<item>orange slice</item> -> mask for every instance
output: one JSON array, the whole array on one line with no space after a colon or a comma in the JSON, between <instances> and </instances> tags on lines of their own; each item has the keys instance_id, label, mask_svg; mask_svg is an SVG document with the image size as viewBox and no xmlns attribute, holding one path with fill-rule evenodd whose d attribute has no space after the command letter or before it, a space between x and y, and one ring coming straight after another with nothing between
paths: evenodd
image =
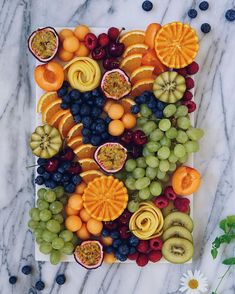
<instances>
[{"instance_id":1,"label":"orange slice","mask_svg":"<svg viewBox=\"0 0 235 294\"><path fill-rule=\"evenodd\" d=\"M192 63L196 56L199 50L198 37L195 30L191 28L188 24L184 24L180 22L174 22L166 25L161 28L157 34L155 40L155 47L156 53L161 62L168 67L173 68L182 68Z\"/></svg>"},{"instance_id":2,"label":"orange slice","mask_svg":"<svg viewBox=\"0 0 235 294\"><path fill-rule=\"evenodd\" d=\"M89 158L93 158L94 153L96 149L97 148L93 146L90 144L84 144L80 146L75 149L74 152L78 157L79 161L81 159Z\"/></svg>"},{"instance_id":3,"label":"orange slice","mask_svg":"<svg viewBox=\"0 0 235 294\"><path fill-rule=\"evenodd\" d=\"M42 121L43 123L47 123L51 120L55 113L61 110L60 105L61 103L61 99L57 99L51 102L46 106L42 112Z\"/></svg>"},{"instance_id":4,"label":"orange slice","mask_svg":"<svg viewBox=\"0 0 235 294\"><path fill-rule=\"evenodd\" d=\"M123 58L124 57L134 54L145 54L148 49L148 45L144 44L133 44L135 45L128 46L125 50L123 54Z\"/></svg>"},{"instance_id":5,"label":"orange slice","mask_svg":"<svg viewBox=\"0 0 235 294\"><path fill-rule=\"evenodd\" d=\"M99 170L99 166L98 165L94 159L87 158L83 158L85 159L82 159L78 161L81 166L82 170L82 172L88 171L91 170Z\"/></svg>"},{"instance_id":6,"label":"orange slice","mask_svg":"<svg viewBox=\"0 0 235 294\"><path fill-rule=\"evenodd\" d=\"M153 87L154 79L145 79L138 81L132 88L132 93L131 93L133 97L139 96L140 95L145 91L152 91Z\"/></svg>"},{"instance_id":7,"label":"orange slice","mask_svg":"<svg viewBox=\"0 0 235 294\"><path fill-rule=\"evenodd\" d=\"M157 34L158 30L159 31L161 27L161 25L157 23L152 23L148 25L145 32L145 41L144 39L145 44L149 46L149 48L153 49L155 45L155 38Z\"/></svg>"},{"instance_id":8,"label":"orange slice","mask_svg":"<svg viewBox=\"0 0 235 294\"><path fill-rule=\"evenodd\" d=\"M78 137L74 137L69 140L68 140L67 144L72 150L73 148L73 150L82 145L83 140L82 136L76 136Z\"/></svg>"},{"instance_id":9,"label":"orange slice","mask_svg":"<svg viewBox=\"0 0 235 294\"><path fill-rule=\"evenodd\" d=\"M59 110L59 111L55 113L49 121L49 123L48 121L49 125L54 126L52 127L58 128L59 123L63 116L69 112L66 110Z\"/></svg>"},{"instance_id":10,"label":"orange slice","mask_svg":"<svg viewBox=\"0 0 235 294\"><path fill-rule=\"evenodd\" d=\"M60 133L63 138L66 138L69 131L72 127L76 124L71 113L70 112L69 110L68 113L64 115L62 119L60 121L58 127Z\"/></svg>"},{"instance_id":11,"label":"orange slice","mask_svg":"<svg viewBox=\"0 0 235 294\"><path fill-rule=\"evenodd\" d=\"M120 37L119 42L123 43L125 47L127 47L136 44L144 43L145 36L145 32L141 30L133 30L129 31Z\"/></svg>"},{"instance_id":12,"label":"orange slice","mask_svg":"<svg viewBox=\"0 0 235 294\"><path fill-rule=\"evenodd\" d=\"M139 67L140 67L142 58L142 54L133 54L126 57L122 60L120 64L120 68L124 71L131 74L133 71Z\"/></svg>"},{"instance_id":13,"label":"orange slice","mask_svg":"<svg viewBox=\"0 0 235 294\"><path fill-rule=\"evenodd\" d=\"M46 92L48 93L44 93L40 98L37 104L37 112L40 113L45 111L45 109L49 104L57 99L58 99L57 93L55 92Z\"/></svg>"},{"instance_id":14,"label":"orange slice","mask_svg":"<svg viewBox=\"0 0 235 294\"><path fill-rule=\"evenodd\" d=\"M120 103L124 108L125 113L130 113L131 111L131 107L136 104L134 100L131 98L123 98L120 102Z\"/></svg>"},{"instance_id":15,"label":"orange slice","mask_svg":"<svg viewBox=\"0 0 235 294\"><path fill-rule=\"evenodd\" d=\"M138 81L144 79L148 79L153 77L154 66L142 66L133 71L130 77L130 80L132 84L134 84Z\"/></svg>"},{"instance_id":16,"label":"orange slice","mask_svg":"<svg viewBox=\"0 0 235 294\"><path fill-rule=\"evenodd\" d=\"M104 175L101 171L95 170L90 170L88 171L82 172L80 175L85 183L87 184L95 179L95 178L100 177Z\"/></svg>"},{"instance_id":17,"label":"orange slice","mask_svg":"<svg viewBox=\"0 0 235 294\"><path fill-rule=\"evenodd\" d=\"M81 132L83 127L83 125L84 124L81 123L77 124L70 129L67 135L68 140L75 137L80 136L82 136Z\"/></svg>"}]
</instances>

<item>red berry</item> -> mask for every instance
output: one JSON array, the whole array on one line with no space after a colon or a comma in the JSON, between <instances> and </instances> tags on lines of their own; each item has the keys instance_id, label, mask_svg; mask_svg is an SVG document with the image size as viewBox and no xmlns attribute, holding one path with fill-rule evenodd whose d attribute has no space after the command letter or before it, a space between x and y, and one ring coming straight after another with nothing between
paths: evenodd
<instances>
[{"instance_id":1,"label":"red berry","mask_svg":"<svg viewBox=\"0 0 235 294\"><path fill-rule=\"evenodd\" d=\"M108 34L109 38L113 41L116 41L117 37L118 38L120 31L119 29L115 27L112 27L108 29Z\"/></svg>"},{"instance_id":2,"label":"red berry","mask_svg":"<svg viewBox=\"0 0 235 294\"><path fill-rule=\"evenodd\" d=\"M52 172L56 171L59 163L59 160L55 158L52 158L48 160L45 166L45 170L50 173L51 172Z\"/></svg>"},{"instance_id":3,"label":"red berry","mask_svg":"<svg viewBox=\"0 0 235 294\"><path fill-rule=\"evenodd\" d=\"M139 255L139 254L140 253L136 252L132 254L130 254L128 255L128 259L131 260L137 260L137 259Z\"/></svg>"},{"instance_id":4,"label":"red berry","mask_svg":"<svg viewBox=\"0 0 235 294\"><path fill-rule=\"evenodd\" d=\"M138 252L143 253L147 253L149 249L149 242L145 240L141 240L138 245L137 248Z\"/></svg>"},{"instance_id":5,"label":"red berry","mask_svg":"<svg viewBox=\"0 0 235 294\"><path fill-rule=\"evenodd\" d=\"M157 237L150 240L150 248L153 250L161 250L163 245L163 241L159 238Z\"/></svg>"},{"instance_id":6,"label":"red berry","mask_svg":"<svg viewBox=\"0 0 235 294\"><path fill-rule=\"evenodd\" d=\"M143 254L139 254L138 258L137 258L136 262L138 266L143 267L147 265L149 260L147 256L148 255Z\"/></svg>"},{"instance_id":7,"label":"red berry","mask_svg":"<svg viewBox=\"0 0 235 294\"><path fill-rule=\"evenodd\" d=\"M199 65L195 62L193 62L187 66L186 69L188 75L192 75L196 74L199 70Z\"/></svg>"},{"instance_id":8,"label":"red berry","mask_svg":"<svg viewBox=\"0 0 235 294\"><path fill-rule=\"evenodd\" d=\"M144 132L140 130L136 130L133 135L133 140L135 144L140 145L141 145L141 146L146 144L147 142L147 137Z\"/></svg>"},{"instance_id":9,"label":"red berry","mask_svg":"<svg viewBox=\"0 0 235 294\"><path fill-rule=\"evenodd\" d=\"M120 238L123 239L128 239L131 235L131 233L128 226L121 226L119 229Z\"/></svg>"},{"instance_id":10,"label":"red berry","mask_svg":"<svg viewBox=\"0 0 235 294\"><path fill-rule=\"evenodd\" d=\"M80 174L82 170L82 169L79 163L77 162L72 162L72 163L69 169L68 170L69 173L72 174Z\"/></svg>"},{"instance_id":11,"label":"red berry","mask_svg":"<svg viewBox=\"0 0 235 294\"><path fill-rule=\"evenodd\" d=\"M176 70L178 73L179 74L185 77L186 75L187 77L187 72L186 68L181 68Z\"/></svg>"},{"instance_id":12,"label":"red berry","mask_svg":"<svg viewBox=\"0 0 235 294\"><path fill-rule=\"evenodd\" d=\"M121 141L126 144L130 144L132 142L133 138L133 131L129 130L126 130L121 137Z\"/></svg>"},{"instance_id":13,"label":"red berry","mask_svg":"<svg viewBox=\"0 0 235 294\"><path fill-rule=\"evenodd\" d=\"M92 50L91 54L93 59L96 60L100 60L106 57L106 52L104 48L102 47L96 47L96 48Z\"/></svg>"},{"instance_id":14,"label":"red berry","mask_svg":"<svg viewBox=\"0 0 235 294\"><path fill-rule=\"evenodd\" d=\"M156 206L161 209L167 207L169 203L169 201L167 197L165 196L160 195L160 196L155 197L153 201Z\"/></svg>"},{"instance_id":15,"label":"red berry","mask_svg":"<svg viewBox=\"0 0 235 294\"><path fill-rule=\"evenodd\" d=\"M183 101L182 104L186 106L187 106L189 114L190 113L191 113L195 111L196 109L196 103L193 101Z\"/></svg>"},{"instance_id":16,"label":"red berry","mask_svg":"<svg viewBox=\"0 0 235 294\"><path fill-rule=\"evenodd\" d=\"M186 86L187 90L189 90L193 88L194 88L194 80L192 78L188 77L185 78Z\"/></svg>"},{"instance_id":17,"label":"red berry","mask_svg":"<svg viewBox=\"0 0 235 294\"><path fill-rule=\"evenodd\" d=\"M142 146L139 146L136 145L132 146L132 151L131 149L132 157L136 159L137 158L142 156Z\"/></svg>"},{"instance_id":18,"label":"red berry","mask_svg":"<svg viewBox=\"0 0 235 294\"><path fill-rule=\"evenodd\" d=\"M62 151L60 154L60 160L65 161L72 161L74 159L75 155L72 149L71 148L67 148L63 150Z\"/></svg>"},{"instance_id":19,"label":"red berry","mask_svg":"<svg viewBox=\"0 0 235 294\"><path fill-rule=\"evenodd\" d=\"M173 186L169 186L165 187L165 188L163 192L164 197L165 196L170 200L172 200L176 199L177 196L172 187Z\"/></svg>"},{"instance_id":20,"label":"red berry","mask_svg":"<svg viewBox=\"0 0 235 294\"><path fill-rule=\"evenodd\" d=\"M188 101L192 99L193 98L193 94L189 91L185 91L183 98L183 101Z\"/></svg>"},{"instance_id":21,"label":"red berry","mask_svg":"<svg viewBox=\"0 0 235 294\"><path fill-rule=\"evenodd\" d=\"M127 225L128 224L132 214L127 210L125 210L122 215L118 218L118 222L123 225Z\"/></svg>"},{"instance_id":22,"label":"red berry","mask_svg":"<svg viewBox=\"0 0 235 294\"><path fill-rule=\"evenodd\" d=\"M179 211L185 213L187 213L189 209L190 200L186 198L183 198L179 197L175 199L174 202L174 207Z\"/></svg>"},{"instance_id":23,"label":"red berry","mask_svg":"<svg viewBox=\"0 0 235 294\"><path fill-rule=\"evenodd\" d=\"M105 228L109 230L113 230L117 228L118 227L118 223L113 221L109 221L111 222L105 222L103 223Z\"/></svg>"},{"instance_id":24,"label":"red berry","mask_svg":"<svg viewBox=\"0 0 235 294\"><path fill-rule=\"evenodd\" d=\"M97 37L92 33L88 33L85 37L84 39L84 43L86 47L90 50L94 50L92 49L96 48L98 41Z\"/></svg>"},{"instance_id":25,"label":"red berry","mask_svg":"<svg viewBox=\"0 0 235 294\"><path fill-rule=\"evenodd\" d=\"M104 47L108 45L110 41L109 36L105 33L101 33L98 37L98 44L102 47Z\"/></svg>"},{"instance_id":26,"label":"red berry","mask_svg":"<svg viewBox=\"0 0 235 294\"><path fill-rule=\"evenodd\" d=\"M148 257L149 261L153 262L157 262L162 258L162 254L160 250L154 250L148 253Z\"/></svg>"}]
</instances>

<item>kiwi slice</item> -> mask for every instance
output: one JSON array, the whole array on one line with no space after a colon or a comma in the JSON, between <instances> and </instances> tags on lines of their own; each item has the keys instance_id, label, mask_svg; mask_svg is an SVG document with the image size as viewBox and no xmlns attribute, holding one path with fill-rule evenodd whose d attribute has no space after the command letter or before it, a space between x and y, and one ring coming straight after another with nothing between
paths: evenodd
<instances>
[{"instance_id":1,"label":"kiwi slice","mask_svg":"<svg viewBox=\"0 0 235 294\"><path fill-rule=\"evenodd\" d=\"M190 241L191 242L193 242L192 234L185 228L181 226L175 226L168 228L163 234L162 238L164 242L169 239L175 237L186 239Z\"/></svg>"},{"instance_id":2,"label":"kiwi slice","mask_svg":"<svg viewBox=\"0 0 235 294\"><path fill-rule=\"evenodd\" d=\"M164 223L163 231L165 231L169 228L173 226L180 226L185 227L188 231L192 232L193 228L193 221L190 216L184 213L180 212L174 212L170 214L165 218Z\"/></svg>"},{"instance_id":3,"label":"kiwi slice","mask_svg":"<svg viewBox=\"0 0 235 294\"><path fill-rule=\"evenodd\" d=\"M164 243L162 249L162 253L165 259L171 263L180 264L184 263L188 261L193 257L194 251L194 247L192 243L188 240L181 238L174 238L176 237L168 239Z\"/></svg>"}]
</instances>

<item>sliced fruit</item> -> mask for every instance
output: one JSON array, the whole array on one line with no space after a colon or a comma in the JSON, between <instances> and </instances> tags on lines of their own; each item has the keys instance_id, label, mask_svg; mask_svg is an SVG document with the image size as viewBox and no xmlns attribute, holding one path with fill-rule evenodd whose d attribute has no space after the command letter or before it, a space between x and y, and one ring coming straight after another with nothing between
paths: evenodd
<instances>
[{"instance_id":1,"label":"sliced fruit","mask_svg":"<svg viewBox=\"0 0 235 294\"><path fill-rule=\"evenodd\" d=\"M57 154L60 150L62 146L62 140L60 135L57 129L52 127L51 126L46 124L46 125L42 126L38 126L32 134L31 136L30 145L33 154L41 158L50 158Z\"/></svg>"},{"instance_id":2,"label":"sliced fruit","mask_svg":"<svg viewBox=\"0 0 235 294\"><path fill-rule=\"evenodd\" d=\"M67 135L67 139L70 140L70 139L78 136L82 136L81 132L83 127L83 124L81 123L79 124L77 124L72 127L69 131Z\"/></svg>"},{"instance_id":3,"label":"sliced fruit","mask_svg":"<svg viewBox=\"0 0 235 294\"><path fill-rule=\"evenodd\" d=\"M55 100L50 103L45 107L43 112L42 113L42 122L45 123L49 123L50 119L51 120L55 113L61 110L60 105L61 103L61 99L57 99Z\"/></svg>"},{"instance_id":4,"label":"sliced fruit","mask_svg":"<svg viewBox=\"0 0 235 294\"><path fill-rule=\"evenodd\" d=\"M120 68L127 73L130 74L136 69L141 66L142 54L133 54L126 57L122 60L120 64Z\"/></svg>"},{"instance_id":5,"label":"sliced fruit","mask_svg":"<svg viewBox=\"0 0 235 294\"><path fill-rule=\"evenodd\" d=\"M154 66L141 66L134 71L133 71L130 77L130 80L132 84L134 84L140 80L152 78L153 76Z\"/></svg>"},{"instance_id":6,"label":"sliced fruit","mask_svg":"<svg viewBox=\"0 0 235 294\"><path fill-rule=\"evenodd\" d=\"M99 166L98 165L94 159L86 158L84 159L82 159L78 161L82 169L82 173L83 172L91 170L99 170Z\"/></svg>"},{"instance_id":7,"label":"sliced fruit","mask_svg":"<svg viewBox=\"0 0 235 294\"><path fill-rule=\"evenodd\" d=\"M78 137L74 137L69 140L68 140L67 144L72 150L73 148L73 150L82 145L83 140L82 136L76 136Z\"/></svg>"},{"instance_id":8,"label":"sliced fruit","mask_svg":"<svg viewBox=\"0 0 235 294\"><path fill-rule=\"evenodd\" d=\"M161 101L163 102L170 103L174 103L181 99L182 99L186 89L186 85L185 78L174 71L167 71L161 74L155 79L153 87L153 92L156 98Z\"/></svg>"},{"instance_id":9,"label":"sliced fruit","mask_svg":"<svg viewBox=\"0 0 235 294\"><path fill-rule=\"evenodd\" d=\"M119 42L124 44L125 47L131 46L131 45L144 43L145 36L145 32L141 30L131 30L124 34L123 34L119 40Z\"/></svg>"},{"instance_id":10,"label":"sliced fruit","mask_svg":"<svg viewBox=\"0 0 235 294\"><path fill-rule=\"evenodd\" d=\"M157 34L161 27L162 26L158 23L152 23L150 24L149 24L145 32L145 38L144 42L149 48L153 49L155 45L155 38Z\"/></svg>"},{"instance_id":11,"label":"sliced fruit","mask_svg":"<svg viewBox=\"0 0 235 294\"><path fill-rule=\"evenodd\" d=\"M161 74L161 73L166 71L167 69L167 67L163 64L161 62L157 56L155 51L154 49L150 49L143 55L142 60L142 65L150 66L154 66L154 74L157 75Z\"/></svg>"},{"instance_id":12,"label":"sliced fruit","mask_svg":"<svg viewBox=\"0 0 235 294\"><path fill-rule=\"evenodd\" d=\"M199 43L198 45L199 40L195 30L191 28L188 24L184 24L180 22L174 22L165 25L160 29L156 36L155 41L155 49L158 57L163 64L170 68L182 68L192 63L196 56L198 52L199 48Z\"/></svg>"},{"instance_id":13,"label":"sliced fruit","mask_svg":"<svg viewBox=\"0 0 235 294\"><path fill-rule=\"evenodd\" d=\"M127 56L134 54L145 54L148 49L148 46L145 44L139 43L141 44L135 44L127 47L124 52L123 54L123 58L125 58Z\"/></svg>"},{"instance_id":14,"label":"sliced fruit","mask_svg":"<svg viewBox=\"0 0 235 294\"><path fill-rule=\"evenodd\" d=\"M44 93L40 98L37 104L37 112L39 113L43 112L46 107L52 102L58 99L57 93L55 92L46 92L48 93Z\"/></svg>"},{"instance_id":15,"label":"sliced fruit","mask_svg":"<svg viewBox=\"0 0 235 294\"><path fill-rule=\"evenodd\" d=\"M131 113L131 107L134 105L136 105L135 101L131 98L124 98L120 100L120 104L124 107L124 112L127 113Z\"/></svg>"},{"instance_id":16,"label":"sliced fruit","mask_svg":"<svg viewBox=\"0 0 235 294\"><path fill-rule=\"evenodd\" d=\"M166 217L164 221L164 225L163 230L165 231L169 228L173 226L180 226L185 227L188 231L192 232L193 228L193 222L190 216L184 213L180 212L173 212Z\"/></svg>"},{"instance_id":17,"label":"sliced fruit","mask_svg":"<svg viewBox=\"0 0 235 294\"><path fill-rule=\"evenodd\" d=\"M132 88L132 93L131 93L133 97L139 96L140 95L145 91L152 91L153 87L154 79L150 78L151 79L146 79L140 80L135 84L134 85Z\"/></svg>"},{"instance_id":18,"label":"sliced fruit","mask_svg":"<svg viewBox=\"0 0 235 294\"><path fill-rule=\"evenodd\" d=\"M163 234L162 238L164 242L170 238L174 237L186 239L190 241L191 242L193 242L192 234L185 228L181 226L175 226L168 228Z\"/></svg>"},{"instance_id":19,"label":"sliced fruit","mask_svg":"<svg viewBox=\"0 0 235 294\"><path fill-rule=\"evenodd\" d=\"M58 128L60 122L64 115L68 113L68 111L66 110L59 110L59 111L55 113L49 121L48 123L52 126Z\"/></svg>"},{"instance_id":20,"label":"sliced fruit","mask_svg":"<svg viewBox=\"0 0 235 294\"><path fill-rule=\"evenodd\" d=\"M100 177L104 175L103 173L97 170L90 170L83 172L79 175L81 176L83 181L87 184L95 179L95 178Z\"/></svg>"},{"instance_id":21,"label":"sliced fruit","mask_svg":"<svg viewBox=\"0 0 235 294\"><path fill-rule=\"evenodd\" d=\"M164 218L168 215L173 212L178 211L175 207L174 204L174 202L170 200L168 206L162 209L162 211ZM190 206L188 210L188 211L185 213L190 214Z\"/></svg>"},{"instance_id":22,"label":"sliced fruit","mask_svg":"<svg viewBox=\"0 0 235 294\"><path fill-rule=\"evenodd\" d=\"M60 133L62 137L62 138L66 138L68 134L68 133L71 129L76 124L73 118L73 116L70 112L69 110L68 113L64 115L62 119L60 120L58 128L59 128Z\"/></svg>"},{"instance_id":23,"label":"sliced fruit","mask_svg":"<svg viewBox=\"0 0 235 294\"><path fill-rule=\"evenodd\" d=\"M93 158L96 148L97 147L95 147L90 144L84 144L80 146L75 149L74 152L77 156L80 161L80 159Z\"/></svg>"}]
</instances>

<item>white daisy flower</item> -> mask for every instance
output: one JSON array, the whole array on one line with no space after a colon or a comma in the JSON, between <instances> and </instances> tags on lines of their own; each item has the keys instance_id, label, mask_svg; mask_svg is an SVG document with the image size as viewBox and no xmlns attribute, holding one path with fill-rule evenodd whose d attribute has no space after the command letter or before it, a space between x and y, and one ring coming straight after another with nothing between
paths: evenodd
<instances>
[{"instance_id":1,"label":"white daisy flower","mask_svg":"<svg viewBox=\"0 0 235 294\"><path fill-rule=\"evenodd\" d=\"M181 292L186 292L186 294L197 294L206 293L208 290L208 283L207 279L199 270L195 270L194 274L193 272L189 270L186 274L185 272L180 280L181 281L180 286L181 286L179 290Z\"/></svg>"}]
</instances>

